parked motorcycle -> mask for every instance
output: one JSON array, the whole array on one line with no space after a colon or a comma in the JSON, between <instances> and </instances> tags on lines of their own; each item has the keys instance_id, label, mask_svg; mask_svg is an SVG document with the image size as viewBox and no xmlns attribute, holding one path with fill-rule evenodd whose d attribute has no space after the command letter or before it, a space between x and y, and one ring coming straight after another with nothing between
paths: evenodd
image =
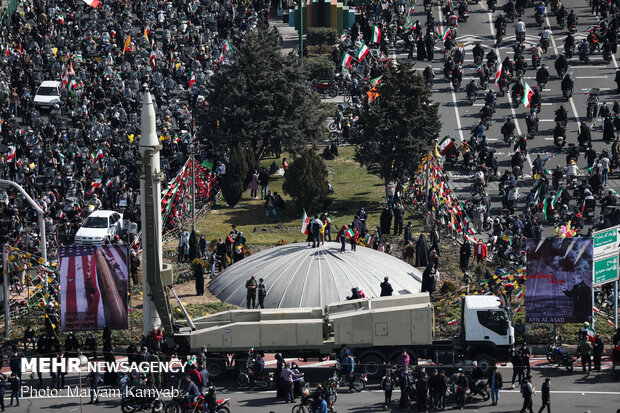
<instances>
[{"instance_id":1,"label":"parked motorcycle","mask_svg":"<svg viewBox=\"0 0 620 413\"><path fill-rule=\"evenodd\" d=\"M556 364L560 367L565 367L569 372L573 370L573 365L575 361L571 355L562 351L562 347L556 342L548 345L547 361L552 364Z\"/></svg>"},{"instance_id":2,"label":"parked motorcycle","mask_svg":"<svg viewBox=\"0 0 620 413\"><path fill-rule=\"evenodd\" d=\"M339 95L339 88L336 81L334 80L329 81L325 81L313 80L310 85L310 88L320 94L321 96L326 95L333 98Z\"/></svg>"}]
</instances>

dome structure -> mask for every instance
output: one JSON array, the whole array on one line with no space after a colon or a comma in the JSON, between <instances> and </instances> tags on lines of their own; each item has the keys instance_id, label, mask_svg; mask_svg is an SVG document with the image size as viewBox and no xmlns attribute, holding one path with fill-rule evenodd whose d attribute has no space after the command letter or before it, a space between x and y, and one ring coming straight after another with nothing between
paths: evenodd
<instances>
[{"instance_id":1,"label":"dome structure","mask_svg":"<svg viewBox=\"0 0 620 413\"><path fill-rule=\"evenodd\" d=\"M209 283L209 288L213 294L223 301L246 308L247 291L245 285L253 274L256 279L263 278L267 288L267 293L264 304L266 308L289 308L322 306L335 302L344 301L351 293L351 288L358 287L369 297L380 296L380 284L387 275L392 286L394 295L408 294L420 291L422 276L421 272L407 263L392 256L370 248L360 247L355 251L340 252L340 244L330 242L318 248L308 247L306 243L297 243L280 246L258 252L234 264Z\"/></svg>"}]
</instances>

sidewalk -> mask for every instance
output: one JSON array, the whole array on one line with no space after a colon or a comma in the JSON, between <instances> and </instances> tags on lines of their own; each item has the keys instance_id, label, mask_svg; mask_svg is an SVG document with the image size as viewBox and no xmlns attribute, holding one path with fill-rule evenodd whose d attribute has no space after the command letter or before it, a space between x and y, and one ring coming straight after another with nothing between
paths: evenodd
<instances>
[{"instance_id":1,"label":"sidewalk","mask_svg":"<svg viewBox=\"0 0 620 413\"><path fill-rule=\"evenodd\" d=\"M271 26L276 27L279 33L282 38L282 50L283 54L289 54L291 51L299 49L299 35L297 31L287 23L283 23L282 18L272 18L269 22ZM304 35L304 42L306 38L306 35Z\"/></svg>"}]
</instances>

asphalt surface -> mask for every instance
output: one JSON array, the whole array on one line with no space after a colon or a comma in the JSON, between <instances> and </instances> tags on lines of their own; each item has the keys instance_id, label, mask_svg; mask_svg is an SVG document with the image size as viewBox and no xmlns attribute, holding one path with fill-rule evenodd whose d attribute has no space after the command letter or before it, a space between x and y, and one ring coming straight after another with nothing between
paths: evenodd
<instances>
[{"instance_id":1,"label":"asphalt surface","mask_svg":"<svg viewBox=\"0 0 620 413\"><path fill-rule=\"evenodd\" d=\"M620 387L607 371L585 374L578 369L571 373L549 366L541 366L532 368L533 385L539 390L545 377L551 377L551 399L553 410L569 413L584 412L615 412L620 406ZM88 405L88 397L83 397L81 406L79 397L68 397L65 390L55 397L51 397L43 392L35 397L26 395L18 408L7 407L7 411L24 412L35 412L53 410L62 410L66 413L121 411L118 399L102 396L98 405ZM230 382L217 382L219 398L231 398L230 412L265 413L271 412L278 413L290 412L293 405L275 400L275 391L260 392L240 391ZM378 383L370 383L366 389L359 393L350 393L346 390L339 392L336 407L337 412L373 412L383 411L383 393L378 387ZM500 405L495 407L490 406L490 401L467 404L465 411L488 412L517 412L521 409L522 399L519 391L510 389L511 367L505 367L501 369L506 389L500 393ZM301 368L313 388L316 382L324 382L332 371L330 368ZM400 394L397 389L393 395L394 401L387 411L398 411L398 400ZM540 392L534 398L535 412L541 405ZM73 377L67 383L73 388L78 385L77 377ZM26 379L22 385L27 386L36 382ZM453 410L453 403L448 403L448 410ZM82 386L87 395L87 384ZM8 392L5 403L8 404Z\"/></svg>"}]
</instances>

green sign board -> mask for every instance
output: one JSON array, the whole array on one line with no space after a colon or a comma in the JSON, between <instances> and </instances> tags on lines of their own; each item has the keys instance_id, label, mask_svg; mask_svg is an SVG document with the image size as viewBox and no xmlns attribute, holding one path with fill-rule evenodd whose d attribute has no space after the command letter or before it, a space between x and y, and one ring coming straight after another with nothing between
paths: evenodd
<instances>
[{"instance_id":1,"label":"green sign board","mask_svg":"<svg viewBox=\"0 0 620 413\"><path fill-rule=\"evenodd\" d=\"M614 281L618 279L618 255L614 255L599 259L595 259L594 264L594 271L593 284L594 286L608 283Z\"/></svg>"},{"instance_id":2,"label":"green sign board","mask_svg":"<svg viewBox=\"0 0 620 413\"><path fill-rule=\"evenodd\" d=\"M617 253L620 247L620 234L619 227L615 226L601 231L594 232L593 237L593 253L595 258L603 255L607 255Z\"/></svg>"}]
</instances>

